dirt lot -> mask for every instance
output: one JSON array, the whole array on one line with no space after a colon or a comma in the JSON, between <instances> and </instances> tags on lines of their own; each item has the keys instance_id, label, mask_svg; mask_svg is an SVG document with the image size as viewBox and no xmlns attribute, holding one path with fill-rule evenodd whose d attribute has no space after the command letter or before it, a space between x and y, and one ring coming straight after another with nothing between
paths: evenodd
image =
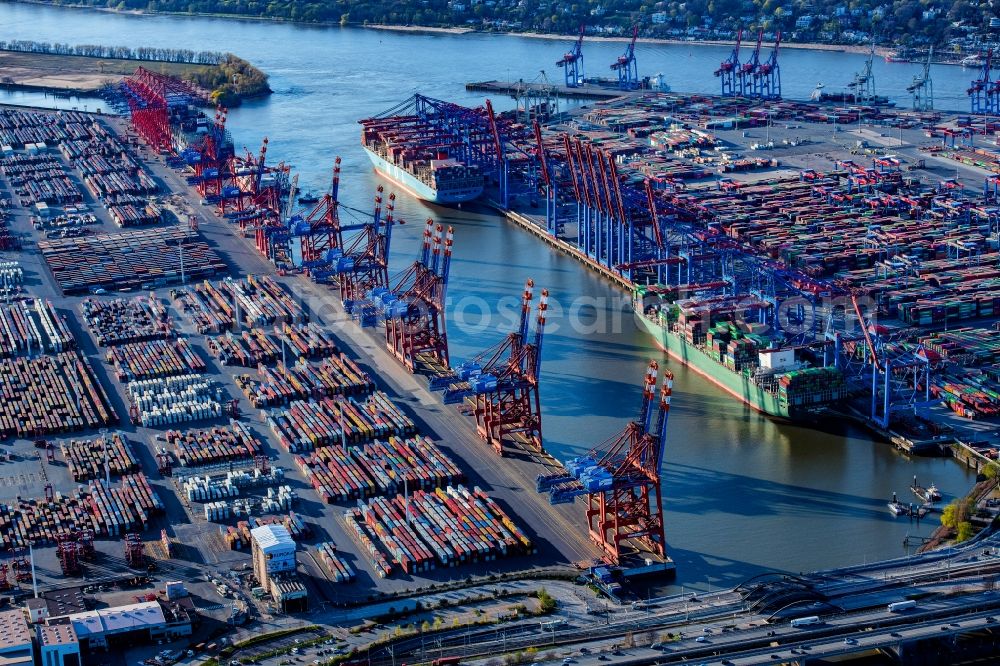
<instances>
[{"instance_id":1,"label":"dirt lot","mask_svg":"<svg viewBox=\"0 0 1000 666\"><path fill-rule=\"evenodd\" d=\"M206 66L193 64L107 59L93 57L0 51L0 83L38 89L73 91L82 93L95 91L106 83L119 81L123 76L134 72L140 65L155 72L181 76L185 73Z\"/></svg>"}]
</instances>

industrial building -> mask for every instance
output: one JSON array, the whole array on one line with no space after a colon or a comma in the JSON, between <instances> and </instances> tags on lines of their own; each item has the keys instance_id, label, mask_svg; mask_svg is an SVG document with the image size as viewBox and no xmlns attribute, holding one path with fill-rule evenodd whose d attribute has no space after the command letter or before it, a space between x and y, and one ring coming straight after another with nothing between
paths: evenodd
<instances>
[{"instance_id":1,"label":"industrial building","mask_svg":"<svg viewBox=\"0 0 1000 666\"><path fill-rule=\"evenodd\" d=\"M300 612L307 609L307 595L305 587L296 578L296 545L286 527L279 525L266 525L251 530L251 545L254 576L260 585L265 589L284 612Z\"/></svg>"},{"instance_id":2,"label":"industrial building","mask_svg":"<svg viewBox=\"0 0 1000 666\"><path fill-rule=\"evenodd\" d=\"M72 624L53 624L38 626L38 640L40 648L40 658L41 666L82 666L82 660L79 639Z\"/></svg>"},{"instance_id":3,"label":"industrial building","mask_svg":"<svg viewBox=\"0 0 1000 666\"><path fill-rule=\"evenodd\" d=\"M162 639L170 640L192 634L191 614L180 604L167 604L156 601L151 601L121 606L87 611L59 617L52 617L47 621L47 625L70 625L78 640L78 644L89 649L105 648L135 640L143 641Z\"/></svg>"},{"instance_id":4,"label":"industrial building","mask_svg":"<svg viewBox=\"0 0 1000 666\"><path fill-rule=\"evenodd\" d=\"M29 666L34 663L32 637L24 612L20 609L0 612L0 666Z\"/></svg>"}]
</instances>

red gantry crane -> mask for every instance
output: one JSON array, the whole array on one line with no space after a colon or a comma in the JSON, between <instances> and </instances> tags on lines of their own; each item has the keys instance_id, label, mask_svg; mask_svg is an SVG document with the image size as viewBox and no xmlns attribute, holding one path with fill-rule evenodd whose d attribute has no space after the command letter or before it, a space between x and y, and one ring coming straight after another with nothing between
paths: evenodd
<instances>
[{"instance_id":1,"label":"red gantry crane","mask_svg":"<svg viewBox=\"0 0 1000 666\"><path fill-rule=\"evenodd\" d=\"M991 72L993 53L992 48L987 51L978 79L972 81L968 92L972 113L993 114L1000 112L1000 83L993 81Z\"/></svg>"},{"instance_id":2,"label":"red gantry crane","mask_svg":"<svg viewBox=\"0 0 1000 666\"><path fill-rule=\"evenodd\" d=\"M542 343L548 304L548 291L543 289L538 305L534 336L529 338L530 315L533 296L534 282L529 279L525 287L518 330L509 334L497 345L458 367L456 371L461 380L448 388L445 393L444 403L451 404L467 401L476 417L478 434L500 455L504 455L507 447L516 446L535 451L544 451L543 443L539 389Z\"/></svg>"},{"instance_id":3,"label":"red gantry crane","mask_svg":"<svg viewBox=\"0 0 1000 666\"><path fill-rule=\"evenodd\" d=\"M150 147L161 153L171 153L173 146L170 118L172 109L185 107L202 99L200 94L186 82L170 76L155 73L140 66L133 74L123 79L118 87L128 103L132 125L136 131Z\"/></svg>"},{"instance_id":4,"label":"red gantry crane","mask_svg":"<svg viewBox=\"0 0 1000 666\"><path fill-rule=\"evenodd\" d=\"M396 299L386 303L385 316L386 346L411 374L419 369L436 376L448 371L449 361L445 316L445 299L453 245L453 228L449 227L442 243L443 227L428 219L425 228L423 248L420 259L402 274L392 292ZM433 243L430 241L433 229Z\"/></svg>"},{"instance_id":5,"label":"red gantry crane","mask_svg":"<svg viewBox=\"0 0 1000 666\"><path fill-rule=\"evenodd\" d=\"M648 553L662 558L666 557L661 492L661 471L666 442L666 429L672 393L673 373L665 371L657 408L656 389L659 367L657 361L651 361L645 374L641 408L637 419L629 423L620 434L598 447L587 456L571 460L566 464L567 473L538 476L537 483L538 492L549 492L552 504L571 502L578 496L587 496L587 518L590 537L602 550L611 563L617 565L630 556Z\"/></svg>"},{"instance_id":6,"label":"red gantry crane","mask_svg":"<svg viewBox=\"0 0 1000 666\"><path fill-rule=\"evenodd\" d=\"M331 189L310 209L296 214L287 222L292 239L297 239L298 252L293 251L293 265L299 265L308 269L324 265L330 252L341 247L342 241L340 225L338 196L341 165L341 158L337 156L334 165Z\"/></svg>"}]
</instances>

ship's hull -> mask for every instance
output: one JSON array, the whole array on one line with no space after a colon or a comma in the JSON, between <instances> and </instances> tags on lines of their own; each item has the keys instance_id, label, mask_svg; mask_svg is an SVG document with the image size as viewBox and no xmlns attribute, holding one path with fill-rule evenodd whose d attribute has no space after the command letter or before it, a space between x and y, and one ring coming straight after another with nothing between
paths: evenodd
<instances>
[{"instance_id":1,"label":"ship's hull","mask_svg":"<svg viewBox=\"0 0 1000 666\"><path fill-rule=\"evenodd\" d=\"M381 174L399 185L412 195L427 202L446 205L462 203L473 200L483 192L483 186L450 190L435 189L420 180L404 169L387 161L377 154L363 146L375 168Z\"/></svg>"},{"instance_id":2,"label":"ship's hull","mask_svg":"<svg viewBox=\"0 0 1000 666\"><path fill-rule=\"evenodd\" d=\"M748 376L733 371L708 356L704 351L652 320L636 312L634 317L640 326L653 336L659 346L671 356L754 409L770 416L790 420L800 420L812 417L811 413L796 409L783 402L779 397L756 386Z\"/></svg>"}]
</instances>

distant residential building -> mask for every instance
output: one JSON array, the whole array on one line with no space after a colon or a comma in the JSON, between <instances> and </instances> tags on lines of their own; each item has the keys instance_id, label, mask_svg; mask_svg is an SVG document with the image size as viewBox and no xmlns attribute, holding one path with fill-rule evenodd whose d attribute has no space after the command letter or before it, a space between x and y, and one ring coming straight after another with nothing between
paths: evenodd
<instances>
[{"instance_id":1,"label":"distant residential building","mask_svg":"<svg viewBox=\"0 0 1000 666\"><path fill-rule=\"evenodd\" d=\"M795 28L809 28L813 22L814 18L812 15L805 15L798 17L795 23Z\"/></svg>"},{"instance_id":2,"label":"distant residential building","mask_svg":"<svg viewBox=\"0 0 1000 666\"><path fill-rule=\"evenodd\" d=\"M606 12L605 7L599 5L591 10L589 15L596 16L604 16Z\"/></svg>"},{"instance_id":3,"label":"distant residential building","mask_svg":"<svg viewBox=\"0 0 1000 666\"><path fill-rule=\"evenodd\" d=\"M651 14L651 20L653 24L664 24L667 22L668 16L666 12L655 12Z\"/></svg>"}]
</instances>

